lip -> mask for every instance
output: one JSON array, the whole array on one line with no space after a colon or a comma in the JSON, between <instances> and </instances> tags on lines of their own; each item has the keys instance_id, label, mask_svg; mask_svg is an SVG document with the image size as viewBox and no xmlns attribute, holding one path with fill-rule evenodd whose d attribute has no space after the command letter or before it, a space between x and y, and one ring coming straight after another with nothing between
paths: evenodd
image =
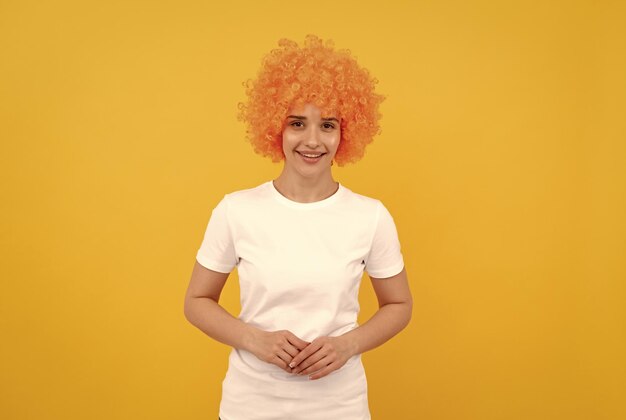
<instances>
[{"instance_id":1,"label":"lip","mask_svg":"<svg viewBox=\"0 0 626 420\"><path fill-rule=\"evenodd\" d=\"M308 152L300 151L296 150L297 153L304 157L311 159L316 159L325 155L327 153L321 152ZM308 155L310 156L305 156Z\"/></svg>"},{"instance_id":2,"label":"lip","mask_svg":"<svg viewBox=\"0 0 626 420\"><path fill-rule=\"evenodd\" d=\"M321 161L321 160L326 153L323 152L318 154L317 153L305 152L301 152L297 150L295 152L299 155L301 160L307 164L311 164L312 165L316 164ZM311 157L304 155L307 154L311 156L315 155L315 157Z\"/></svg>"}]
</instances>

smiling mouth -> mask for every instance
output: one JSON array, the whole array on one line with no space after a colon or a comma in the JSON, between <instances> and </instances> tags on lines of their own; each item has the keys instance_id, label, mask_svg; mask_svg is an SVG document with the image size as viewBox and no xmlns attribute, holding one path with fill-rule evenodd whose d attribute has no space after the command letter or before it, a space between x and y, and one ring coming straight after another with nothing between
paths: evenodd
<instances>
[{"instance_id":1,"label":"smiling mouth","mask_svg":"<svg viewBox=\"0 0 626 420\"><path fill-rule=\"evenodd\" d=\"M298 151L295 151L299 154L304 157L314 159L314 158L318 158L326 154L327 153L306 153Z\"/></svg>"}]
</instances>

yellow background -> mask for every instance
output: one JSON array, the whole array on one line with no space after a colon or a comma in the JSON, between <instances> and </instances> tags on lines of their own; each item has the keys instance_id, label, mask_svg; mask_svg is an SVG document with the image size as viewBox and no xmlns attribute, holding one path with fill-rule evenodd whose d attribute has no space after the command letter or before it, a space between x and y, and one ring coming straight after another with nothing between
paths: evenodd
<instances>
[{"instance_id":1,"label":"yellow background","mask_svg":"<svg viewBox=\"0 0 626 420\"><path fill-rule=\"evenodd\" d=\"M184 293L211 209L225 193L257 185L276 176L281 167L255 155L244 139L244 127L236 120L237 102L244 99L242 81L255 76L261 58L282 36L301 42L308 33L334 39L338 48L347 48L380 80L379 91L388 97L383 106L382 132L359 164L335 169L335 178L354 191L381 199L395 216L415 300L412 324L389 343L364 355L373 419L476 420L505 419L626 419L626 123L626 3L622 1L327 1L305 2L263 1L0 1L0 5L1 273L0 419L215 419L229 349L195 329L183 316ZM376 311L375 299L368 280L363 282L361 321ZM234 276L224 292L223 304L234 313L238 310L237 284Z\"/></svg>"}]
</instances>

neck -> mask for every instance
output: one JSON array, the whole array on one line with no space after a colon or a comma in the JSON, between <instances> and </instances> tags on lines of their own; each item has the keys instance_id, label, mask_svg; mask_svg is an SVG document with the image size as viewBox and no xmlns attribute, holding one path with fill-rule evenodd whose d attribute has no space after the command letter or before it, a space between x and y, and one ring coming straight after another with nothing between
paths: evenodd
<instances>
[{"instance_id":1,"label":"neck","mask_svg":"<svg viewBox=\"0 0 626 420\"><path fill-rule=\"evenodd\" d=\"M326 172L315 177L308 177L296 176L290 173L285 166L278 178L274 181L274 185L279 192L286 197L294 201L305 203L320 201L331 196L337 191L338 183L333 179L331 171Z\"/></svg>"}]
</instances>

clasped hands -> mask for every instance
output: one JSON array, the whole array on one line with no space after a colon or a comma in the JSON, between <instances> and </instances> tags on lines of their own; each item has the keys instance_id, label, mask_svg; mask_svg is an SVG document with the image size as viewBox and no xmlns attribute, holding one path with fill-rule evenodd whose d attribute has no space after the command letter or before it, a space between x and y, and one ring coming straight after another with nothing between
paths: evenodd
<instances>
[{"instance_id":1,"label":"clasped hands","mask_svg":"<svg viewBox=\"0 0 626 420\"><path fill-rule=\"evenodd\" d=\"M289 373L300 375L310 375L309 379L315 380L321 378L342 367L354 353L348 339L343 336L333 337L326 336L317 338L311 342L307 342L299 338L289 331L285 330L270 332L257 330L250 347L250 351L261 360L275 365Z\"/></svg>"}]
</instances>

